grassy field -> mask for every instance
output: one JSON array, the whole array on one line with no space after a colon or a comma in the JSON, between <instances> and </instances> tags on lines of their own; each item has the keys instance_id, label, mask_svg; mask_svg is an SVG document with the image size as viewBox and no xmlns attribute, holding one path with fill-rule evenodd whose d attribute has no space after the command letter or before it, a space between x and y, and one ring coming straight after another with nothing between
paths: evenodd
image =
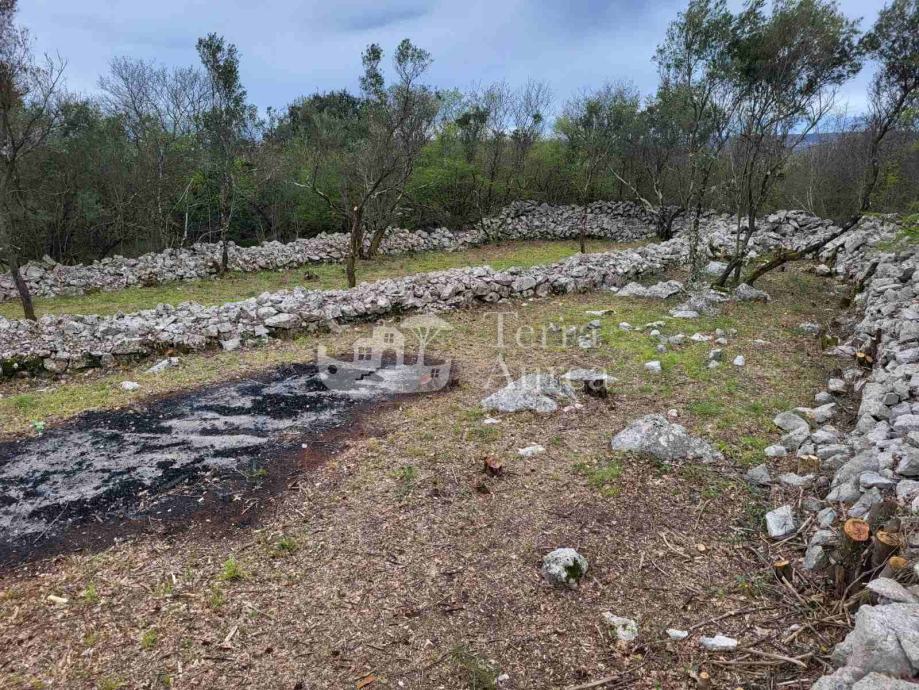
<instances>
[{"instance_id":1,"label":"grassy field","mask_svg":"<svg viewBox=\"0 0 919 690\"><path fill-rule=\"evenodd\" d=\"M747 641L788 631L796 601L770 595L770 570L747 549L761 528L762 503L741 478L744 467L763 461L762 448L779 437L771 416L792 406L809 404L837 362L821 355L818 342L796 330L803 320L825 323L837 312L833 284L794 270L764 279L772 304L730 304L720 316L684 321L668 317L669 303L616 298L607 294L567 295L497 306L507 312L505 344L498 346L495 315L482 308L444 314L452 326L430 349L457 361L459 384L437 396L408 400L373 417L368 431L350 439L338 454L270 503L256 527L210 537L194 529L176 536L144 535L97 554L80 554L22 568L0 577L0 682L3 687L131 688L138 687L433 687L494 689L496 675L508 673L510 688L568 687L621 672L619 687L670 688L693 686L688 673L707 669L715 687L756 687L811 678L820 668L717 666L694 637L722 633ZM25 391L7 381L0 413L14 431L29 431L33 421L53 422L86 409L141 404L144 396L213 382L283 362L309 360L318 341L339 350L371 328L361 324L335 336L309 336L250 351L190 355L158 377L141 374L145 365ZM498 425L484 425L479 399L504 384L502 365L513 377L536 370L562 372L573 366L604 367L618 379L608 401L580 396L581 408L549 415L501 415ZM610 436L641 415L673 409L687 428L715 443L727 455L724 463L667 465L609 451ZM647 333L619 329L621 320L637 325L659 320L665 335L735 329L717 370L704 366L712 343L691 343L659 355ZM538 564L545 553L558 546L574 546L590 560L589 576L575 592L553 591L541 582ZM587 323L596 309L606 309L598 348L586 351L551 339L544 345L516 327ZM616 643L599 615L606 610L637 619L641 632L637 643ZM688 628L703 623L684 644L667 641L664 627ZM799 654L821 644L809 632L799 635L786 653ZM488 478L480 471L485 456L504 463L504 476ZM800 470L794 457L771 462L773 472ZM516 450L535 442L547 452L524 460ZM140 393L124 393L117 384L128 377L142 383ZM655 377L642 368L648 359L661 359L664 371ZM746 367L730 364L742 352Z\"/></svg>"},{"instance_id":2,"label":"grassy field","mask_svg":"<svg viewBox=\"0 0 919 690\"><path fill-rule=\"evenodd\" d=\"M311 289L339 289L347 287L343 264L321 264L288 271L267 271L255 273L233 273L218 279L176 282L148 288L139 287L110 292L100 292L74 297L36 298L35 303L37 314L113 314L121 311L127 313L153 307L160 303L175 304L188 301L209 305L255 297L263 292L304 287ZM386 257L360 262L357 270L359 283L423 272L487 264L499 270L514 266L528 266L556 262L578 252L577 241L526 241L487 245L456 252L432 252ZM626 244L593 240L588 242L588 251L593 252L636 246L641 243ZM21 318L19 303L1 303L0 316L8 318ZM305 282L303 278L308 269L318 278Z\"/></svg>"}]
</instances>

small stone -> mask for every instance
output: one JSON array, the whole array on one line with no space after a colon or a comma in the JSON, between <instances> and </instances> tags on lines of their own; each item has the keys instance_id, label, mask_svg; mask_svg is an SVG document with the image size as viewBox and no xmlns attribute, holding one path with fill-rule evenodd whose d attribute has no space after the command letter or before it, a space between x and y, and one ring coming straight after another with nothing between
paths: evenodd
<instances>
[{"instance_id":1,"label":"small stone","mask_svg":"<svg viewBox=\"0 0 919 690\"><path fill-rule=\"evenodd\" d=\"M241 340L238 338L230 338L232 339L223 340L219 343L224 351L231 352L237 350L241 347Z\"/></svg>"},{"instance_id":2,"label":"small stone","mask_svg":"<svg viewBox=\"0 0 919 690\"><path fill-rule=\"evenodd\" d=\"M651 414L635 420L624 429L615 435L611 442L612 450L646 454L666 462L682 460L699 460L703 462L711 462L723 459L723 455L704 440L690 435L682 425L671 423L663 415Z\"/></svg>"},{"instance_id":3,"label":"small stone","mask_svg":"<svg viewBox=\"0 0 919 690\"><path fill-rule=\"evenodd\" d=\"M823 570L829 563L829 559L822 545L812 545L807 548L803 563L803 569L811 571Z\"/></svg>"},{"instance_id":4,"label":"small stone","mask_svg":"<svg viewBox=\"0 0 919 690\"><path fill-rule=\"evenodd\" d=\"M764 464L760 464L748 470L745 476L746 479L749 483L760 486L770 486L772 482L767 466Z\"/></svg>"},{"instance_id":5,"label":"small stone","mask_svg":"<svg viewBox=\"0 0 919 690\"><path fill-rule=\"evenodd\" d=\"M799 428L809 428L809 424L800 416L792 412L782 412L775 417L773 421L775 425L784 431L789 432Z\"/></svg>"},{"instance_id":6,"label":"small stone","mask_svg":"<svg viewBox=\"0 0 919 690\"><path fill-rule=\"evenodd\" d=\"M769 302L770 298L768 294L745 283L740 283L735 289L734 293L737 300L744 301Z\"/></svg>"},{"instance_id":7,"label":"small stone","mask_svg":"<svg viewBox=\"0 0 919 690\"><path fill-rule=\"evenodd\" d=\"M522 457L531 457L546 452L546 449L541 445L537 444L533 444L522 448L518 448L518 455Z\"/></svg>"},{"instance_id":8,"label":"small stone","mask_svg":"<svg viewBox=\"0 0 919 690\"><path fill-rule=\"evenodd\" d=\"M766 514L766 523L769 536L774 539L781 539L795 532L797 527L792 508L791 506L786 504Z\"/></svg>"},{"instance_id":9,"label":"small stone","mask_svg":"<svg viewBox=\"0 0 919 690\"><path fill-rule=\"evenodd\" d=\"M842 394L846 393L847 389L847 385L844 379L838 378L832 378L827 381L827 387L829 392L837 394Z\"/></svg>"},{"instance_id":10,"label":"small stone","mask_svg":"<svg viewBox=\"0 0 919 690\"><path fill-rule=\"evenodd\" d=\"M602 616L604 620L613 630L618 640L626 642L633 641L638 635L638 628L637 624L633 619L617 616L609 612L604 612Z\"/></svg>"},{"instance_id":11,"label":"small stone","mask_svg":"<svg viewBox=\"0 0 919 690\"><path fill-rule=\"evenodd\" d=\"M132 381L123 381L120 385L121 389L125 391L131 392L140 389L140 384L136 382Z\"/></svg>"},{"instance_id":12,"label":"small stone","mask_svg":"<svg viewBox=\"0 0 919 690\"><path fill-rule=\"evenodd\" d=\"M720 634L713 637L700 637L700 643L707 651L730 651L736 649L738 644L737 640Z\"/></svg>"},{"instance_id":13,"label":"small stone","mask_svg":"<svg viewBox=\"0 0 919 690\"><path fill-rule=\"evenodd\" d=\"M827 528L831 526L835 523L837 516L836 510L831 507L826 507L817 514L816 518L818 526L822 528Z\"/></svg>"},{"instance_id":14,"label":"small stone","mask_svg":"<svg viewBox=\"0 0 919 690\"><path fill-rule=\"evenodd\" d=\"M176 357L171 357L162 360L146 370L146 374L158 374L170 368L177 367L179 364L179 359Z\"/></svg>"},{"instance_id":15,"label":"small stone","mask_svg":"<svg viewBox=\"0 0 919 690\"><path fill-rule=\"evenodd\" d=\"M543 577L552 585L561 587L576 588L578 583L588 571L588 561L573 548L559 548L546 555L543 560L542 571Z\"/></svg>"},{"instance_id":16,"label":"small stone","mask_svg":"<svg viewBox=\"0 0 919 690\"><path fill-rule=\"evenodd\" d=\"M821 391L815 395L814 400L819 405L823 405L833 403L835 399L834 399L833 395L826 391Z\"/></svg>"},{"instance_id":17,"label":"small stone","mask_svg":"<svg viewBox=\"0 0 919 690\"><path fill-rule=\"evenodd\" d=\"M876 472L868 471L859 475L859 487L864 490L875 488L882 490L886 490L894 488L897 482L886 477Z\"/></svg>"},{"instance_id":18,"label":"small stone","mask_svg":"<svg viewBox=\"0 0 919 690\"><path fill-rule=\"evenodd\" d=\"M785 446L776 444L766 447L764 451L766 457L773 458L779 458L787 456L787 449Z\"/></svg>"},{"instance_id":19,"label":"small stone","mask_svg":"<svg viewBox=\"0 0 919 690\"><path fill-rule=\"evenodd\" d=\"M813 474L804 475L802 476L795 473L785 473L779 476L779 482L784 486L791 488L805 488L814 484L815 478Z\"/></svg>"},{"instance_id":20,"label":"small stone","mask_svg":"<svg viewBox=\"0 0 919 690\"><path fill-rule=\"evenodd\" d=\"M869 590L879 596L892 602L905 603L919 603L915 595L910 592L900 583L890 578L880 577L871 581L866 585Z\"/></svg>"},{"instance_id":21,"label":"small stone","mask_svg":"<svg viewBox=\"0 0 919 690\"><path fill-rule=\"evenodd\" d=\"M689 636L689 632L684 630L670 628L665 631L670 638L670 639L679 641L685 639Z\"/></svg>"},{"instance_id":22,"label":"small stone","mask_svg":"<svg viewBox=\"0 0 919 690\"><path fill-rule=\"evenodd\" d=\"M652 360L644 364L644 368L651 373L657 374L662 372L661 362L657 360Z\"/></svg>"},{"instance_id":23,"label":"small stone","mask_svg":"<svg viewBox=\"0 0 919 690\"><path fill-rule=\"evenodd\" d=\"M714 349L709 352L708 361L721 361L723 354L723 349Z\"/></svg>"}]
</instances>

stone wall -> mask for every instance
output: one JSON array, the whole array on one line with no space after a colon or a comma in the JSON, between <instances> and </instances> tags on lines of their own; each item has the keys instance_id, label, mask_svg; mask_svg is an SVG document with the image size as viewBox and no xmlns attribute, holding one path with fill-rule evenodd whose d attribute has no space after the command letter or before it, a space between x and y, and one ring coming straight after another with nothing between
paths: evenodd
<instances>
[{"instance_id":1,"label":"stone wall","mask_svg":"<svg viewBox=\"0 0 919 690\"><path fill-rule=\"evenodd\" d=\"M573 256L555 264L499 272L487 267L473 267L416 275L364 284L350 290L316 291L301 289L264 294L254 299L208 307L196 304L162 305L133 314L110 316L44 316L37 322L0 319L0 369L6 376L23 370L56 372L105 365L116 358L145 356L170 348L198 350L210 347L235 347L300 330L313 330L330 326L334 322L369 320L388 315L421 310L441 310L508 299L602 289L685 264L689 253L686 240L680 237L667 242L650 244L636 249ZM754 250L807 241L827 223L802 214L775 216L756 237ZM734 244L732 219L727 216L711 216L704 226L704 245L709 252L728 251Z\"/></svg>"},{"instance_id":2,"label":"stone wall","mask_svg":"<svg viewBox=\"0 0 919 690\"><path fill-rule=\"evenodd\" d=\"M516 202L471 230L453 231L443 228L427 231L392 230L381 245L380 252L387 255L426 251L452 251L487 242L515 239L561 239L577 237L583 223L589 237L626 241L644 238L654 234L648 215L640 206L627 202L597 202L588 206L586 217L582 206L552 206L530 202ZM23 265L22 273L34 296L45 297L80 294L96 291L110 291L132 286L147 286L177 281L206 279L218 274L221 253L219 243L199 243L190 247L145 254L136 258L112 257L86 265L63 265L48 259ZM314 263L341 262L347 256L348 238L346 234L323 234L289 243L269 242L252 247L240 247L231 243L229 249L229 269L241 272L290 269ZM0 302L18 299L11 275L3 273L0 277Z\"/></svg>"},{"instance_id":3,"label":"stone wall","mask_svg":"<svg viewBox=\"0 0 919 690\"><path fill-rule=\"evenodd\" d=\"M919 579L919 457L919 247L892 243L899 228L890 218L865 218L856 230L826 247L817 271L866 288L856 297L857 314L850 325L851 335L844 343L830 350L841 362L812 404L781 414L775 422L787 433L765 452L768 457L782 457L786 452L820 468L810 474L785 473L773 480L763 466L750 471L751 481L771 486L777 509L766 518L771 537L783 540L798 530L807 542L806 552L795 565L819 578L832 576L837 563L851 570L851 554L840 547L844 520L857 517L868 522L874 542L879 531L894 537L908 566L900 571L885 566L886 558L866 566L867 589L852 631L831 655L839 669L814 684L817 690L837 690L902 687L894 679L919 678L919 586L904 586ZM847 431L842 425L844 408L857 408L855 427Z\"/></svg>"}]
</instances>

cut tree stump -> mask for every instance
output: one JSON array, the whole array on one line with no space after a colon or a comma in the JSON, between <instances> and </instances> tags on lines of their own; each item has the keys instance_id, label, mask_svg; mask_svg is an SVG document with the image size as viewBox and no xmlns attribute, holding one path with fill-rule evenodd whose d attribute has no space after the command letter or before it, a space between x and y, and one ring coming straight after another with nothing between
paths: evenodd
<instances>
[{"instance_id":1,"label":"cut tree stump","mask_svg":"<svg viewBox=\"0 0 919 690\"><path fill-rule=\"evenodd\" d=\"M790 584L792 584L793 572L792 566L790 561L786 559L781 559L773 562L773 570L778 580L784 580Z\"/></svg>"},{"instance_id":2,"label":"cut tree stump","mask_svg":"<svg viewBox=\"0 0 919 690\"><path fill-rule=\"evenodd\" d=\"M895 556L901 545L900 535L882 530L876 533L873 541L871 557L871 567L873 571L878 570L887 563L891 556Z\"/></svg>"}]
</instances>

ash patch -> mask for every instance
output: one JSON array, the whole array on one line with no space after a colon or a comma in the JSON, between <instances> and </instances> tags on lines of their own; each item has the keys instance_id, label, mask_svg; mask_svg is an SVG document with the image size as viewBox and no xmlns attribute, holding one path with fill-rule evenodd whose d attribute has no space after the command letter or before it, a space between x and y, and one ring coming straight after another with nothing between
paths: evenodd
<instances>
[{"instance_id":1,"label":"ash patch","mask_svg":"<svg viewBox=\"0 0 919 690\"><path fill-rule=\"evenodd\" d=\"M365 407L386 400L385 393L363 390L351 393L326 389L314 364L284 366L265 375L162 399L138 409L85 414L39 438L0 443L0 562L20 560L37 545L78 529L104 532L108 524L129 521L148 522L166 517L180 519L213 504L240 501L240 495L267 481L270 475L302 466L312 443L322 444L329 434L351 425Z\"/></svg>"}]
</instances>

